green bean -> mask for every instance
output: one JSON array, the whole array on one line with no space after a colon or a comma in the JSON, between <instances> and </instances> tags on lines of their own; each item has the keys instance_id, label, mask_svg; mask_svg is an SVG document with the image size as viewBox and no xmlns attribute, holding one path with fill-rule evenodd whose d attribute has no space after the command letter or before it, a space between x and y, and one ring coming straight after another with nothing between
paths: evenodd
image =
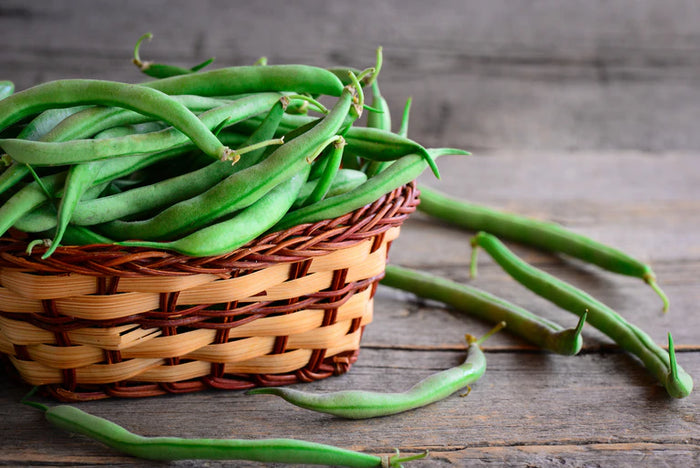
<instances>
[{"instance_id":1,"label":"green bean","mask_svg":"<svg viewBox=\"0 0 700 468\"><path fill-rule=\"evenodd\" d=\"M563 329L560 325L540 317L518 306L484 291L431 274L393 265L387 265L384 277L380 284L410 292L420 297L439 301L463 312L493 323L506 322L508 331L526 340L540 348L564 355L576 355L582 347L581 331L586 319L583 315L574 329Z\"/></svg>"},{"instance_id":2,"label":"green bean","mask_svg":"<svg viewBox=\"0 0 700 468\"><path fill-rule=\"evenodd\" d=\"M653 342L645 332L630 323L610 308L583 291L528 264L511 252L494 236L481 231L473 238L472 245L481 247L514 279L538 295L566 310L580 316L587 312L587 322L608 336L623 349L638 357L646 367L666 389L669 395L676 398L683 398L691 393L693 385L692 378L672 359L666 351ZM672 342L669 342L670 354L674 352ZM472 260L472 265L476 264L475 255Z\"/></svg>"},{"instance_id":3,"label":"green bean","mask_svg":"<svg viewBox=\"0 0 700 468\"><path fill-rule=\"evenodd\" d=\"M158 132L125 136L101 140L85 139L60 142L37 142L13 139L0 140L0 145L17 161L36 165L51 164L73 164L128 155L147 153L166 150L176 146L190 143L190 139L176 128L169 128ZM209 130L217 127L223 122L233 122L244 120L267 110L282 97L277 93L265 93L241 99L200 114L199 118L195 117L199 123ZM227 147L226 154L219 159L224 160L232 159L236 161L236 152Z\"/></svg>"},{"instance_id":4,"label":"green bean","mask_svg":"<svg viewBox=\"0 0 700 468\"><path fill-rule=\"evenodd\" d=\"M167 128L165 124L159 121L151 121L137 124L130 124L111 127L101 131L93 136L95 140L114 138L137 134L142 134L161 131Z\"/></svg>"},{"instance_id":5,"label":"green bean","mask_svg":"<svg viewBox=\"0 0 700 468\"><path fill-rule=\"evenodd\" d=\"M142 123L152 120L152 117L133 111L117 107L89 106L82 111L68 117L53 128L40 140L45 141L64 141L91 137L101 131L112 127ZM172 98L194 112L207 111L231 103L231 100L216 99L198 96L186 95L172 96Z\"/></svg>"},{"instance_id":6,"label":"green bean","mask_svg":"<svg viewBox=\"0 0 700 468\"><path fill-rule=\"evenodd\" d=\"M265 232L278 221L284 215L295 200L309 173L310 165L306 165L301 171L272 189L261 198L246 208L237 213L234 217L197 230L187 236L168 242L136 241L118 242L118 245L173 250L185 255L196 257L213 256L230 252L246 244Z\"/></svg>"},{"instance_id":7,"label":"green bean","mask_svg":"<svg viewBox=\"0 0 700 468\"><path fill-rule=\"evenodd\" d=\"M171 65L165 64L154 63L150 61L142 61L139 54L140 46L143 41L152 39L152 33L146 33L138 39L134 49L134 55L132 62L143 73L154 78L163 78L197 72L212 63L215 59L211 58L189 69Z\"/></svg>"},{"instance_id":8,"label":"green bean","mask_svg":"<svg viewBox=\"0 0 700 468\"><path fill-rule=\"evenodd\" d=\"M239 165L235 165L222 161L218 161L202 168L151 184L138 187L119 193L82 202L75 207L69 222L78 225L91 225L109 222L170 205L198 195L223 179L240 170ZM245 154L246 149L238 149L238 153ZM275 144L282 142L276 139Z\"/></svg>"},{"instance_id":9,"label":"green bean","mask_svg":"<svg viewBox=\"0 0 700 468\"><path fill-rule=\"evenodd\" d=\"M300 136L286 142L259 163L234 174L200 195L171 206L148 220L130 222L118 221L108 223L101 227L105 234L116 239L161 239L179 234L203 225L215 219L252 204L270 190L299 171L308 164L306 158L309 153L323 146L329 138L334 136L342 124L350 109L353 91L348 87L341 96L331 112L321 119L318 124Z\"/></svg>"},{"instance_id":10,"label":"green bean","mask_svg":"<svg viewBox=\"0 0 700 468\"><path fill-rule=\"evenodd\" d=\"M338 171L341 163L345 144L345 140L341 137L331 145L331 150L327 157L328 161L321 176L318 180L313 190L304 201L303 205L315 203L326 197Z\"/></svg>"},{"instance_id":11,"label":"green bean","mask_svg":"<svg viewBox=\"0 0 700 468\"><path fill-rule=\"evenodd\" d=\"M25 176L29 174L29 168L24 164L14 162L1 173L0 174L0 196L21 181Z\"/></svg>"},{"instance_id":12,"label":"green bean","mask_svg":"<svg viewBox=\"0 0 700 468\"><path fill-rule=\"evenodd\" d=\"M346 140L347 144L345 151L349 154L356 154L368 160L381 162L386 161L392 161L409 152L420 154L426 161L435 175L439 178L439 172L429 152L423 146L408 138L382 129L357 127L353 126L341 133ZM313 122L315 118L308 116L285 115L280 125L279 134ZM244 131L251 131L256 124L257 119L251 119L240 124L240 129Z\"/></svg>"},{"instance_id":13,"label":"green bean","mask_svg":"<svg viewBox=\"0 0 700 468\"><path fill-rule=\"evenodd\" d=\"M93 106L74 106L72 107L45 110L29 122L15 138L37 141L43 140L48 133L56 126L66 119L73 115Z\"/></svg>"},{"instance_id":14,"label":"green bean","mask_svg":"<svg viewBox=\"0 0 700 468\"><path fill-rule=\"evenodd\" d=\"M542 221L473 204L448 196L421 184L421 202L418 209L430 215L461 227L477 231L482 230L498 236L545 250L563 253L580 260L594 264L609 271L642 279L650 285L663 301L665 312L669 307L669 300L656 283L655 275L650 266L639 261L619 250L596 241L567 229L556 223Z\"/></svg>"},{"instance_id":15,"label":"green bean","mask_svg":"<svg viewBox=\"0 0 700 468\"><path fill-rule=\"evenodd\" d=\"M148 460L243 460L273 463L288 463L349 466L350 467L398 467L402 463L424 457L428 453L400 458L398 452L391 456L380 456L344 449L329 445L285 438L253 440L231 439L194 439L174 437L146 437L135 434L108 420L85 412L74 406L60 405L49 407L39 403L22 401L26 404L44 411L45 419L52 425L67 432L84 435L122 453L135 457Z\"/></svg>"},{"instance_id":16,"label":"green bean","mask_svg":"<svg viewBox=\"0 0 700 468\"><path fill-rule=\"evenodd\" d=\"M337 171L326 193L326 197L333 197L345 193L358 187L367 181L367 177L364 172L356 170L342 168ZM311 180L311 176L309 176L310 181L305 184L291 209L295 209L305 205L311 193L316 189L319 179Z\"/></svg>"},{"instance_id":17,"label":"green bean","mask_svg":"<svg viewBox=\"0 0 700 468\"><path fill-rule=\"evenodd\" d=\"M349 419L366 419L391 415L422 407L443 400L459 390L478 380L486 371L486 360L480 345L485 338L477 339L468 334L466 338L469 344L467 357L462 364L426 377L404 392L398 393L390 393L350 390L328 393L314 394L289 388L275 387L263 387L250 390L246 394L271 394L279 396L288 402L300 407ZM498 328L502 328L506 323L501 323Z\"/></svg>"},{"instance_id":18,"label":"green bean","mask_svg":"<svg viewBox=\"0 0 700 468\"><path fill-rule=\"evenodd\" d=\"M0 101L0 130L28 116L50 108L63 107L70 107L83 104L95 104L122 107L148 115L158 120L163 120L184 133L205 153L217 159L227 158L230 152L197 117L183 105L160 91L142 86L107 81L75 79L71 80L60 80L41 84L20 92ZM12 156L12 142L23 140L1 139L0 146ZM44 164L51 164L50 160Z\"/></svg>"},{"instance_id":19,"label":"green bean","mask_svg":"<svg viewBox=\"0 0 700 468\"><path fill-rule=\"evenodd\" d=\"M23 216L14 223L13 227L21 231L34 233L46 231L56 228L57 222L57 209L52 203L45 203ZM109 184L109 182L104 182L98 185L93 185L86 189L84 194L80 199L86 201L95 199L102 193Z\"/></svg>"},{"instance_id":20,"label":"green bean","mask_svg":"<svg viewBox=\"0 0 700 468\"><path fill-rule=\"evenodd\" d=\"M0 207L0 236L4 234L15 222L48 200L46 194L36 182L32 182L15 193ZM100 177L93 182L99 184L106 181L117 178L159 161L172 157L183 152L179 147L172 150L149 154L132 156L109 160L109 164L101 171ZM64 186L67 170L47 176L42 179L49 189L57 197L60 193L59 189Z\"/></svg>"},{"instance_id":21,"label":"green bean","mask_svg":"<svg viewBox=\"0 0 700 468\"><path fill-rule=\"evenodd\" d=\"M273 228L280 231L299 224L310 223L325 219L333 219L360 208L375 201L384 195L401 186L414 180L426 169L427 163L424 157L418 154L408 154L395 161L387 170L369 179L363 184L355 189L343 194L325 199L319 202L290 212ZM450 154L457 155L469 153L456 149L444 148L426 150L431 153L431 159L435 159L441 156Z\"/></svg>"},{"instance_id":22,"label":"green bean","mask_svg":"<svg viewBox=\"0 0 700 468\"><path fill-rule=\"evenodd\" d=\"M246 66L230 67L171 77L144 83L140 86L153 88L170 95L183 94L192 94L204 96L222 96L248 93L292 91L301 94L340 96L345 85L332 73L321 68L305 65L272 65L262 66L252 65Z\"/></svg>"},{"instance_id":23,"label":"green bean","mask_svg":"<svg viewBox=\"0 0 700 468\"><path fill-rule=\"evenodd\" d=\"M15 87L13 82L8 80L2 80L4 81L0 81L0 100L4 99L10 96L14 93Z\"/></svg>"},{"instance_id":24,"label":"green bean","mask_svg":"<svg viewBox=\"0 0 700 468\"><path fill-rule=\"evenodd\" d=\"M372 106L378 110L378 112L370 112L367 117L367 126L371 128L375 128L386 131L391 132L392 126L390 109L388 103L381 94L377 81L375 80L371 86L373 97ZM370 161L366 170L368 177L372 177L390 165L393 161Z\"/></svg>"},{"instance_id":25,"label":"green bean","mask_svg":"<svg viewBox=\"0 0 700 468\"><path fill-rule=\"evenodd\" d=\"M406 137L408 133L410 111L412 103L412 98L409 97L406 102L402 116L401 126L397 133L402 136Z\"/></svg>"}]
</instances>

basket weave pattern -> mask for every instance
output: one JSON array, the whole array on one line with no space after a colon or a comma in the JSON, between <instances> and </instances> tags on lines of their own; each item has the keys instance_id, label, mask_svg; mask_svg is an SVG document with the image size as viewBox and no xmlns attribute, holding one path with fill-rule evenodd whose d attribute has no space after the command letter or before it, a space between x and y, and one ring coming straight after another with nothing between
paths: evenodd
<instances>
[{"instance_id":1,"label":"basket weave pattern","mask_svg":"<svg viewBox=\"0 0 700 468\"><path fill-rule=\"evenodd\" d=\"M40 261L41 249L27 256L26 243L16 238L0 238L0 351L23 380L33 385L43 385L58 399L70 401L111 397L136 397L203 390L207 388L238 389L311 381L346 372L357 358L362 331L372 319L374 290L383 273L388 251L404 220L414 211L419 199L414 182L387 194L374 203L339 218L302 225L261 237L243 247L222 256L194 258L164 251L104 245L59 248L51 258Z\"/></svg>"}]
</instances>

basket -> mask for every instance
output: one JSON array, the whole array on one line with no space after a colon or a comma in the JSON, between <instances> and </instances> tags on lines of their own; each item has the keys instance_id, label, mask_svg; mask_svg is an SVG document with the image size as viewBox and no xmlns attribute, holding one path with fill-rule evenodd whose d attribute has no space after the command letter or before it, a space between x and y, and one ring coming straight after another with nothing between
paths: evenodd
<instances>
[{"instance_id":1,"label":"basket","mask_svg":"<svg viewBox=\"0 0 700 468\"><path fill-rule=\"evenodd\" d=\"M40 261L41 251L26 255L27 243L15 237L0 239L0 353L24 382L42 386L58 400L71 401L116 397L141 397L171 393L184 393L213 388L232 390L307 382L345 373L356 360L364 327L372 321L374 291L383 274L389 247L399 234L400 226L419 203L415 182L399 188L364 207L339 218L301 225L263 236L228 254L213 257L193 258L166 251L103 245L59 247L49 259Z\"/></svg>"}]
</instances>

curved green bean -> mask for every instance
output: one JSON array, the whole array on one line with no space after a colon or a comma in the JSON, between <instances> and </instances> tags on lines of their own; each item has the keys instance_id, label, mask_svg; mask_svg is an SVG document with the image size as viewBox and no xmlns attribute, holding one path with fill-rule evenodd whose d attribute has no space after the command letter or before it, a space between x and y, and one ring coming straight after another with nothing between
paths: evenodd
<instances>
[{"instance_id":1,"label":"curved green bean","mask_svg":"<svg viewBox=\"0 0 700 468\"><path fill-rule=\"evenodd\" d=\"M101 131L114 127L126 125L139 124L152 121L152 117L133 111L117 107L89 106L81 111L67 117L47 133L41 140L57 142L91 137ZM190 95L170 96L193 112L202 112L231 103L231 100L218 99Z\"/></svg>"},{"instance_id":2,"label":"curved green bean","mask_svg":"<svg viewBox=\"0 0 700 468\"><path fill-rule=\"evenodd\" d=\"M12 95L0 102L0 130L30 115L52 108L69 107L85 104L95 104L121 107L136 111L168 123L185 134L205 153L214 158L225 159L229 156L230 152L198 118L182 104L161 91L141 86L101 80L93 80L71 79L54 81L38 85ZM0 144L12 157L13 139L1 139ZM44 161L46 165L52 161Z\"/></svg>"},{"instance_id":3,"label":"curved green bean","mask_svg":"<svg viewBox=\"0 0 700 468\"><path fill-rule=\"evenodd\" d=\"M263 387L250 390L246 394L270 394L279 396L288 402L300 407L349 419L366 419L391 415L426 406L442 400L479 379L486 372L486 359L480 347L483 338L479 340L467 335L469 345L467 357L462 364L426 377L404 392L392 393L352 390L316 394L284 387Z\"/></svg>"},{"instance_id":4,"label":"curved green bean","mask_svg":"<svg viewBox=\"0 0 700 468\"><path fill-rule=\"evenodd\" d=\"M693 386L692 378L672 359L666 351L653 342L649 336L640 329L628 322L609 307L577 288L528 264L514 254L494 236L481 231L473 238L472 246L481 247L514 279L538 295L566 310L580 316L587 312L587 322L608 336L623 349L638 357L646 367L666 389L669 395L676 398L683 398L691 393ZM670 354L674 353L670 342ZM476 264L475 256L472 261L472 265Z\"/></svg>"},{"instance_id":5,"label":"curved green bean","mask_svg":"<svg viewBox=\"0 0 700 468\"><path fill-rule=\"evenodd\" d=\"M54 164L72 164L124 156L162 151L181 145L188 144L191 140L176 128L170 128L157 132L138 134L100 140L86 139L57 142L40 142L12 139L0 140L0 144L15 160L33 165ZM223 122L234 122L246 119L266 111L280 99L281 95L277 93L266 93L243 98L226 105L214 108L195 117L199 123L209 130L214 129ZM238 159L236 152L227 147L226 155L221 156L220 160Z\"/></svg>"},{"instance_id":6,"label":"curved green bean","mask_svg":"<svg viewBox=\"0 0 700 468\"><path fill-rule=\"evenodd\" d=\"M559 325L536 315L518 306L484 291L431 274L393 265L386 265L384 278L379 282L384 285L410 292L420 297L439 301L465 313L493 323L506 322L508 331L526 340L540 348L564 355L576 355L583 345L581 333L585 319L584 315L575 328L565 329Z\"/></svg>"},{"instance_id":7,"label":"curved green bean","mask_svg":"<svg viewBox=\"0 0 700 468\"><path fill-rule=\"evenodd\" d=\"M305 65L291 65L241 66L224 68L170 77L145 83L140 86L153 88L170 95L183 94L194 94L204 96L224 96L250 93L287 91L302 94L340 96L345 85L332 73L321 68Z\"/></svg>"},{"instance_id":8,"label":"curved green bean","mask_svg":"<svg viewBox=\"0 0 700 468\"><path fill-rule=\"evenodd\" d=\"M353 90L349 87L343 93L329 114L323 117L318 124L300 136L286 142L259 163L234 174L200 195L171 206L153 217L146 220L133 222L117 221L105 224L102 228L105 234L116 239L161 239L178 234L205 224L232 212L250 205L280 183L310 164L306 160L309 153L328 144L327 139L334 136L343 123L352 103Z\"/></svg>"},{"instance_id":9,"label":"curved green bean","mask_svg":"<svg viewBox=\"0 0 700 468\"><path fill-rule=\"evenodd\" d=\"M172 65L156 63L149 61L142 61L140 57L140 46L143 41L152 39L153 35L150 33L146 33L139 38L134 48L134 54L132 62L139 70L145 74L154 78L168 78L166 77L195 73L215 61L213 57L189 69L184 68Z\"/></svg>"},{"instance_id":10,"label":"curved green bean","mask_svg":"<svg viewBox=\"0 0 700 468\"><path fill-rule=\"evenodd\" d=\"M252 440L230 439L193 439L174 437L145 437L135 434L108 420L85 412L73 406L61 405L51 407L31 402L23 402L44 411L45 419L52 425L67 432L80 434L130 456L148 460L244 460L274 463L288 463L330 465L338 465L352 467L396 467L402 463L426 456L426 454L405 457L401 457L398 453L392 456L379 456L340 448L328 445L292 439L270 439Z\"/></svg>"},{"instance_id":11,"label":"curved green bean","mask_svg":"<svg viewBox=\"0 0 700 468\"><path fill-rule=\"evenodd\" d=\"M299 224L310 223L325 219L332 219L343 215L373 202L382 196L401 186L414 180L428 167L425 158L418 154L408 154L396 160L388 169L369 179L365 183L353 190L337 196L327 198L321 201L290 212L273 228L277 230L282 230ZM450 154L455 155L470 154L459 149L444 148L440 149L428 149L433 160L441 156Z\"/></svg>"},{"instance_id":12,"label":"curved green bean","mask_svg":"<svg viewBox=\"0 0 700 468\"><path fill-rule=\"evenodd\" d=\"M417 209L430 215L461 227L477 231L485 231L500 237L536 247L543 250L559 252L619 274L641 278L650 285L663 301L665 312L669 307L669 300L656 283L655 275L650 266L617 249L598 242L567 229L558 224L525 217L474 204L448 196L421 184L419 188L421 195L421 202Z\"/></svg>"},{"instance_id":13,"label":"curved green bean","mask_svg":"<svg viewBox=\"0 0 700 468\"><path fill-rule=\"evenodd\" d=\"M310 165L306 165L301 171L272 189L261 198L229 219L201 228L186 236L169 242L135 241L126 241L116 243L123 246L152 248L173 250L185 255L196 257L213 256L230 252L244 245L268 230L285 214L297 197L300 190L308 176Z\"/></svg>"}]
</instances>

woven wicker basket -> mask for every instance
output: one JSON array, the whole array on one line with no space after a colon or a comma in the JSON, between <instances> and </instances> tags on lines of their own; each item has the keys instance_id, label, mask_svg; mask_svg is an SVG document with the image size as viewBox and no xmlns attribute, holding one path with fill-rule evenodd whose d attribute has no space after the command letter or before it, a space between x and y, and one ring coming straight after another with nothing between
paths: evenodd
<instances>
[{"instance_id":1,"label":"woven wicker basket","mask_svg":"<svg viewBox=\"0 0 700 468\"><path fill-rule=\"evenodd\" d=\"M398 235L401 224L419 203L413 182L348 215L266 235L233 252L216 257L194 258L157 250L131 249L108 245L61 247L48 260L40 261L41 250L27 256L26 243L16 238L0 238L0 353L25 382L43 386L58 399L70 401L111 397L140 397L169 393L185 393L209 388L238 389L311 381L346 372L357 357L363 328L372 320L374 290L383 273L390 244Z\"/></svg>"}]
</instances>

